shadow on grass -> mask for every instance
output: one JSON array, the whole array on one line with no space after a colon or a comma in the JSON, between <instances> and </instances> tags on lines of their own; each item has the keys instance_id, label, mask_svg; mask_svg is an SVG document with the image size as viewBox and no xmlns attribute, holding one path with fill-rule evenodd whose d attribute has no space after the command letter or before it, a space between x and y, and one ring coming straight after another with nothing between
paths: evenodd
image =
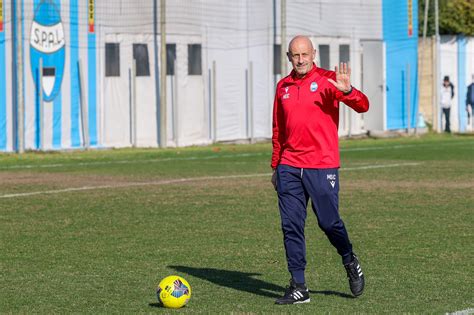
<instances>
[{"instance_id":1,"label":"shadow on grass","mask_svg":"<svg viewBox=\"0 0 474 315\"><path fill-rule=\"evenodd\" d=\"M277 298L284 292L285 288L268 282L253 278L253 276L262 275L258 273L249 273L234 271L210 268L196 268L184 266L167 266L179 272L182 272L195 277L209 281L218 285L267 297Z\"/></svg>"},{"instance_id":2,"label":"shadow on grass","mask_svg":"<svg viewBox=\"0 0 474 315\"><path fill-rule=\"evenodd\" d=\"M349 299L355 299L355 297L351 295L345 293L334 291L327 290L319 291L310 290L309 292L312 294L316 294L328 296L336 296Z\"/></svg>"},{"instance_id":3,"label":"shadow on grass","mask_svg":"<svg viewBox=\"0 0 474 315\"><path fill-rule=\"evenodd\" d=\"M168 267L180 272L205 280L209 281L218 285L228 287L234 289L251 293L266 297L276 298L281 296L284 292L286 288L267 282L252 277L255 276L259 276L259 273L249 273L211 268L197 268L185 266L175 266L173 265ZM327 290L320 291L310 290L310 293L315 294L329 296L337 296L343 298L352 299L355 298L351 295L340 292Z\"/></svg>"}]
</instances>

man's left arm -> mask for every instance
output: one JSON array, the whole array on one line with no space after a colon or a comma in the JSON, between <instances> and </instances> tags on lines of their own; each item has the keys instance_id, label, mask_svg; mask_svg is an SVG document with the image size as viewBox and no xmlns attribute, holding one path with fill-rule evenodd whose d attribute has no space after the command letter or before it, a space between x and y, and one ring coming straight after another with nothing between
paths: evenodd
<instances>
[{"instance_id":1,"label":"man's left arm","mask_svg":"<svg viewBox=\"0 0 474 315\"><path fill-rule=\"evenodd\" d=\"M369 103L368 99L365 94L353 87L352 87L351 91L347 94L341 93L336 93L336 98L356 111L356 112L361 113L367 112L369 108Z\"/></svg>"}]
</instances>

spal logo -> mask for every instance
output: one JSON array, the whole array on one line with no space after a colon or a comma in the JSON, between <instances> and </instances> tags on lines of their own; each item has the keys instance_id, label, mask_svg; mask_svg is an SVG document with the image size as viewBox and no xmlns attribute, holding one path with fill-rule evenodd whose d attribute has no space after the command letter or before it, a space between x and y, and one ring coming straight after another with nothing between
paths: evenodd
<instances>
[{"instance_id":1,"label":"spal logo","mask_svg":"<svg viewBox=\"0 0 474 315\"><path fill-rule=\"evenodd\" d=\"M60 90L64 71L65 57L65 42L64 31L60 16L60 12L52 0L44 0L39 3L35 9L35 13L31 28L30 41L30 61L32 73L37 90L39 89L39 73L40 59L42 59L43 74L42 83L43 99L47 102L53 101Z\"/></svg>"}]
</instances>

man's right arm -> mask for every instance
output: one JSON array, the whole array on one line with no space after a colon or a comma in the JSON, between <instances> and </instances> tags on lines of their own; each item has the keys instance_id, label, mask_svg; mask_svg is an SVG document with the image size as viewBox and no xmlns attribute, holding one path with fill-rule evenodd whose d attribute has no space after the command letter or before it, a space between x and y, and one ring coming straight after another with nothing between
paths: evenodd
<instances>
[{"instance_id":1,"label":"man's right arm","mask_svg":"<svg viewBox=\"0 0 474 315\"><path fill-rule=\"evenodd\" d=\"M280 119L279 117L280 113L279 112L279 107L278 90L279 84L275 93L273 109L272 135L272 145L273 149L272 154L271 165L272 169L276 169L280 159L281 151L281 145L282 129L279 123Z\"/></svg>"}]
</instances>

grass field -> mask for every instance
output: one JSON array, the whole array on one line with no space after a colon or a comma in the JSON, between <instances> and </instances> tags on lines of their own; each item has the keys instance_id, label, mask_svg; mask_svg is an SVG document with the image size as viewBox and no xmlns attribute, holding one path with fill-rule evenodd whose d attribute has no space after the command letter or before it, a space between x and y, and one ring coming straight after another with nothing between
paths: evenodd
<instances>
[{"instance_id":1,"label":"grass field","mask_svg":"<svg viewBox=\"0 0 474 315\"><path fill-rule=\"evenodd\" d=\"M348 140L341 142L340 210L366 276L366 290L360 298L351 298L343 266L335 250L317 226L315 216L309 210L306 229L308 258L307 280L311 293L311 304L288 306L275 306L274 299L283 293L288 281L276 195L270 183L269 163L271 148L269 144L245 145L220 145L167 150L137 149L15 155L0 155L0 313L203 313L207 314L316 313L432 313L439 314L474 308L474 136L427 135L419 138ZM170 274L183 275L192 285L193 295L187 307L176 312L156 306L155 288L160 279Z\"/></svg>"}]
</instances>

